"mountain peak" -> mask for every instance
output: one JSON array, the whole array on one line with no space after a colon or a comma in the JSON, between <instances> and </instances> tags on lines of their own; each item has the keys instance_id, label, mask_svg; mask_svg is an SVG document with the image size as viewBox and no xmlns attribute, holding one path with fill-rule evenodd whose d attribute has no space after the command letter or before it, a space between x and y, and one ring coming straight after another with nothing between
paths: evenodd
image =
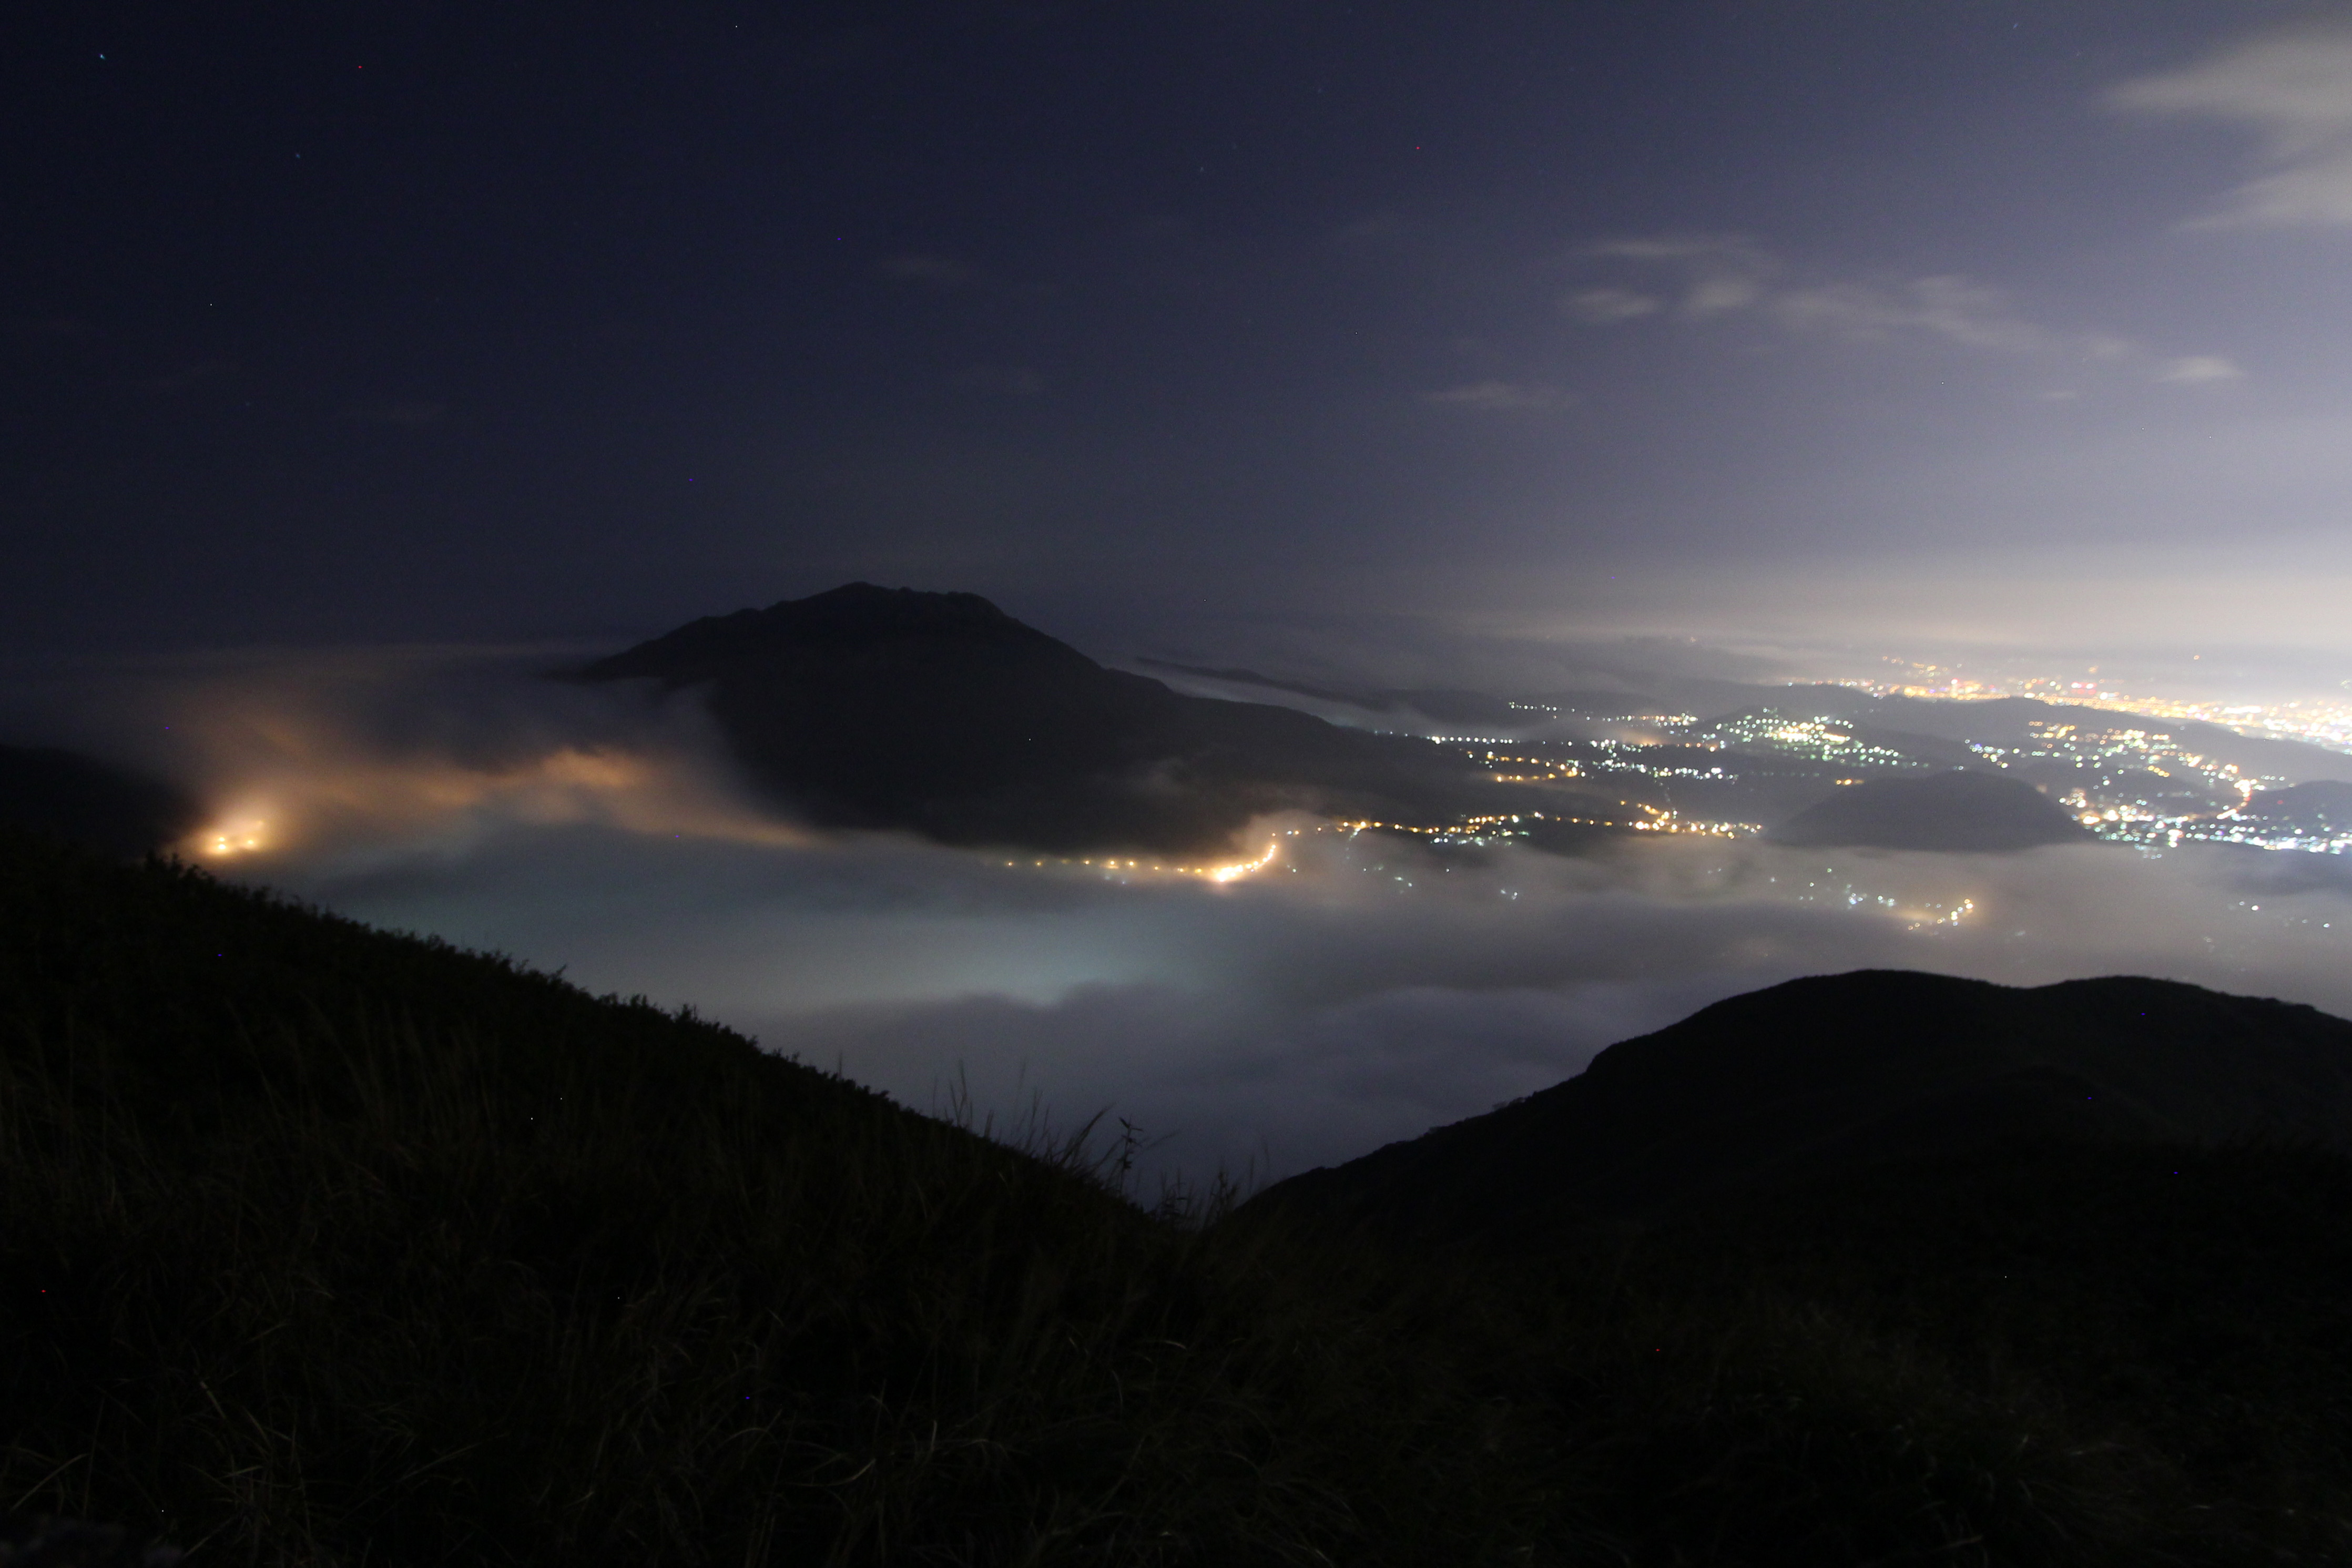
<instances>
[{"instance_id":1,"label":"mountain peak","mask_svg":"<svg viewBox=\"0 0 2352 1568\"><path fill-rule=\"evenodd\" d=\"M1066 664L1093 665L1077 650L1018 621L980 595L885 587L860 581L803 598L702 618L590 665L582 674L592 679L654 677L673 685L699 683L745 663L892 645L905 654L926 648L932 657L961 657L982 647Z\"/></svg>"},{"instance_id":2,"label":"mountain peak","mask_svg":"<svg viewBox=\"0 0 2352 1568\"><path fill-rule=\"evenodd\" d=\"M583 679L654 679L671 688L705 687L710 713L751 781L820 826L910 829L941 841L1065 850L1120 847L1194 854L1223 851L1251 817L1283 808L1341 809L1388 820L1503 811L1507 795L1467 759L1403 738L1341 730L1297 710L1180 695L1156 680L1104 666L973 594L918 592L856 582L809 597L702 619L586 667Z\"/></svg>"},{"instance_id":3,"label":"mountain peak","mask_svg":"<svg viewBox=\"0 0 2352 1568\"><path fill-rule=\"evenodd\" d=\"M1538 1237L1580 1224L1654 1216L1678 1206L1915 1156L1989 1152L2010 1142L2222 1143L2253 1138L2352 1148L2352 1023L2273 999L2231 995L2173 981L2116 975L2025 989L1907 970L1804 977L1717 1003L1667 1028L1611 1047L1582 1074L1494 1111L1272 1186L1254 1203L1420 1237L1484 1230Z\"/></svg>"}]
</instances>

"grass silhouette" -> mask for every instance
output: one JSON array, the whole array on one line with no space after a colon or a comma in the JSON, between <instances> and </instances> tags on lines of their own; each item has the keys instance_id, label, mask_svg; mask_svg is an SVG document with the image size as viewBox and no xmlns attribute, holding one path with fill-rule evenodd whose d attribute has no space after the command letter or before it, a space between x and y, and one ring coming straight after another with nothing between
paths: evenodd
<instances>
[{"instance_id":1,"label":"grass silhouette","mask_svg":"<svg viewBox=\"0 0 2352 1568\"><path fill-rule=\"evenodd\" d=\"M1013 1147L782 1058L692 1015L597 997L507 961L373 931L164 863L116 866L35 837L0 837L0 1510L99 1520L190 1548L192 1563L2080 1563L2343 1561L2352 1418L2352 1177L2336 1156L2295 1150L2042 1149L1920 1164L1515 1258L1395 1250L1201 1201L1145 1212L1122 1193L1118 1145L1079 1134Z\"/></svg>"}]
</instances>

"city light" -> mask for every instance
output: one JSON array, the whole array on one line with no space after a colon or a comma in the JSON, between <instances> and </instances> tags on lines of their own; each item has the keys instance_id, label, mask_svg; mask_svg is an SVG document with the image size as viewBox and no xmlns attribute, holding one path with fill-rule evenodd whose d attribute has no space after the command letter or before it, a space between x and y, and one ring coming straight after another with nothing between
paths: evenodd
<instances>
[{"instance_id":1,"label":"city light","mask_svg":"<svg viewBox=\"0 0 2352 1568\"><path fill-rule=\"evenodd\" d=\"M200 853L209 858L227 858L258 851L267 847L267 821L253 819L236 826L207 830L195 836L194 843Z\"/></svg>"}]
</instances>

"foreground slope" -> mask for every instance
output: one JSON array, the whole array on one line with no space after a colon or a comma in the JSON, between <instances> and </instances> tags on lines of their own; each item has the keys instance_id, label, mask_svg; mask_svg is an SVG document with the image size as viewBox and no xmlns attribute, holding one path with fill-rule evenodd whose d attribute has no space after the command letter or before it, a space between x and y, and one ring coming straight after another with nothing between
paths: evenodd
<instances>
[{"instance_id":1,"label":"foreground slope","mask_svg":"<svg viewBox=\"0 0 2352 1568\"><path fill-rule=\"evenodd\" d=\"M1462 756L1422 741L1343 729L1290 709L1180 695L1155 679L1108 668L976 596L851 584L807 598L701 620L586 667L584 679L652 679L672 688L701 687L726 738L755 782L822 826L908 828L946 843L1015 845L1055 851L1116 847L1184 854L1220 853L1254 815L1290 807L1387 819L1446 821L1469 811L1537 809L1545 803L1496 784Z\"/></svg>"},{"instance_id":2,"label":"foreground slope","mask_svg":"<svg viewBox=\"0 0 2352 1568\"><path fill-rule=\"evenodd\" d=\"M1742 1187L1744 1208L1693 1204L1631 1236L1564 1231L1549 1251L1485 1246L1474 1200L1442 1268L1418 1237L1393 1249L1257 1203L1202 1229L1140 1213L1067 1148L1038 1159L903 1110L688 1016L595 997L501 961L365 930L165 866L121 867L0 834L0 1488L16 1504L163 1532L204 1563L1455 1564L2237 1564L2346 1562L2352 1538L2352 1162L2320 1149L2048 1138L1922 1161L1853 1147L1813 1178ZM2288 1010L2241 1019L2294 1058L2337 1026ZM2147 1127L2201 1127L2168 1100Z\"/></svg>"},{"instance_id":3,"label":"foreground slope","mask_svg":"<svg viewBox=\"0 0 2352 1568\"><path fill-rule=\"evenodd\" d=\"M502 961L365 930L166 866L113 867L42 840L0 836L0 1491L29 1507L153 1529L227 1562L835 1563L1476 1561L1553 1540L1543 1489L1472 1441L1494 1413L1345 1303L1315 1305L1251 1258L1137 1211L1070 1157L1035 1158L903 1109L688 1016L592 996Z\"/></svg>"},{"instance_id":4,"label":"foreground slope","mask_svg":"<svg viewBox=\"0 0 2352 1568\"><path fill-rule=\"evenodd\" d=\"M1610 1047L1582 1075L1489 1113L1276 1185L1255 1201L1400 1233L1539 1237L1563 1226L1649 1215L1704 1196L1924 1154L1989 1155L2019 1140L2213 1143L2264 1138L2338 1149L2352 1147L2352 1024L2305 1006L2221 994L2181 983L2128 977L2073 981L2030 990L1906 971L1804 978L1718 1003L1664 1030Z\"/></svg>"}]
</instances>

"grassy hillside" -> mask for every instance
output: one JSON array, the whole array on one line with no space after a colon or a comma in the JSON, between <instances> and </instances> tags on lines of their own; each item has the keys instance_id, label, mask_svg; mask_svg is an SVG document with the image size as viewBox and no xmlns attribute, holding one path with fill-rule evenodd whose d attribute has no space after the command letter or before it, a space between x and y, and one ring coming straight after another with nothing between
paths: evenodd
<instances>
[{"instance_id":1,"label":"grassy hillside","mask_svg":"<svg viewBox=\"0 0 2352 1568\"><path fill-rule=\"evenodd\" d=\"M1348 1243L1246 1212L1208 1226L1143 1213L1118 1195L1117 1156L1011 1150L646 1005L598 999L502 961L375 932L162 866L114 867L34 840L0 838L0 1505L123 1523L194 1547L194 1563L1649 1564L2320 1563L2345 1561L2352 1490L2352 1165L2318 1151L2039 1147L1896 1167L1509 1258Z\"/></svg>"},{"instance_id":2,"label":"grassy hillside","mask_svg":"<svg viewBox=\"0 0 2352 1568\"><path fill-rule=\"evenodd\" d=\"M1558 1364L1550 1417L1586 1460L1614 1534L1638 1562L1798 1564L1943 1561L1988 1563L2337 1563L2352 1559L2352 1165L2318 1150L2041 1144L1980 1156L1889 1163L1749 1199L1717 1202L1630 1237L1577 1237L1522 1263L1512 1294L1550 1313L1529 1335Z\"/></svg>"},{"instance_id":3,"label":"grassy hillside","mask_svg":"<svg viewBox=\"0 0 2352 1568\"><path fill-rule=\"evenodd\" d=\"M1478 1445L1498 1419L1368 1306L1302 1292L1252 1255L1136 1211L1066 1157L1033 1158L901 1109L692 1018L587 994L504 962L374 932L166 868L115 868L32 840L5 839L0 873L0 1501L152 1528L215 1561L677 1563L1501 1561L1553 1532L1542 1483Z\"/></svg>"},{"instance_id":4,"label":"grassy hillside","mask_svg":"<svg viewBox=\"0 0 2352 1568\"><path fill-rule=\"evenodd\" d=\"M2027 988L1903 970L1808 976L1722 1001L1655 1033L1610 1047L1581 1075L1489 1112L1279 1184L1255 1200L1335 1225L1453 1242L1474 1231L1500 1249L1546 1245L1564 1229L1668 1214L1709 1198L1935 1153L1970 1156L1996 1166L2017 1143L2230 1143L2261 1140L2352 1151L2352 1023L2305 1006L2143 977L2111 976Z\"/></svg>"}]
</instances>

